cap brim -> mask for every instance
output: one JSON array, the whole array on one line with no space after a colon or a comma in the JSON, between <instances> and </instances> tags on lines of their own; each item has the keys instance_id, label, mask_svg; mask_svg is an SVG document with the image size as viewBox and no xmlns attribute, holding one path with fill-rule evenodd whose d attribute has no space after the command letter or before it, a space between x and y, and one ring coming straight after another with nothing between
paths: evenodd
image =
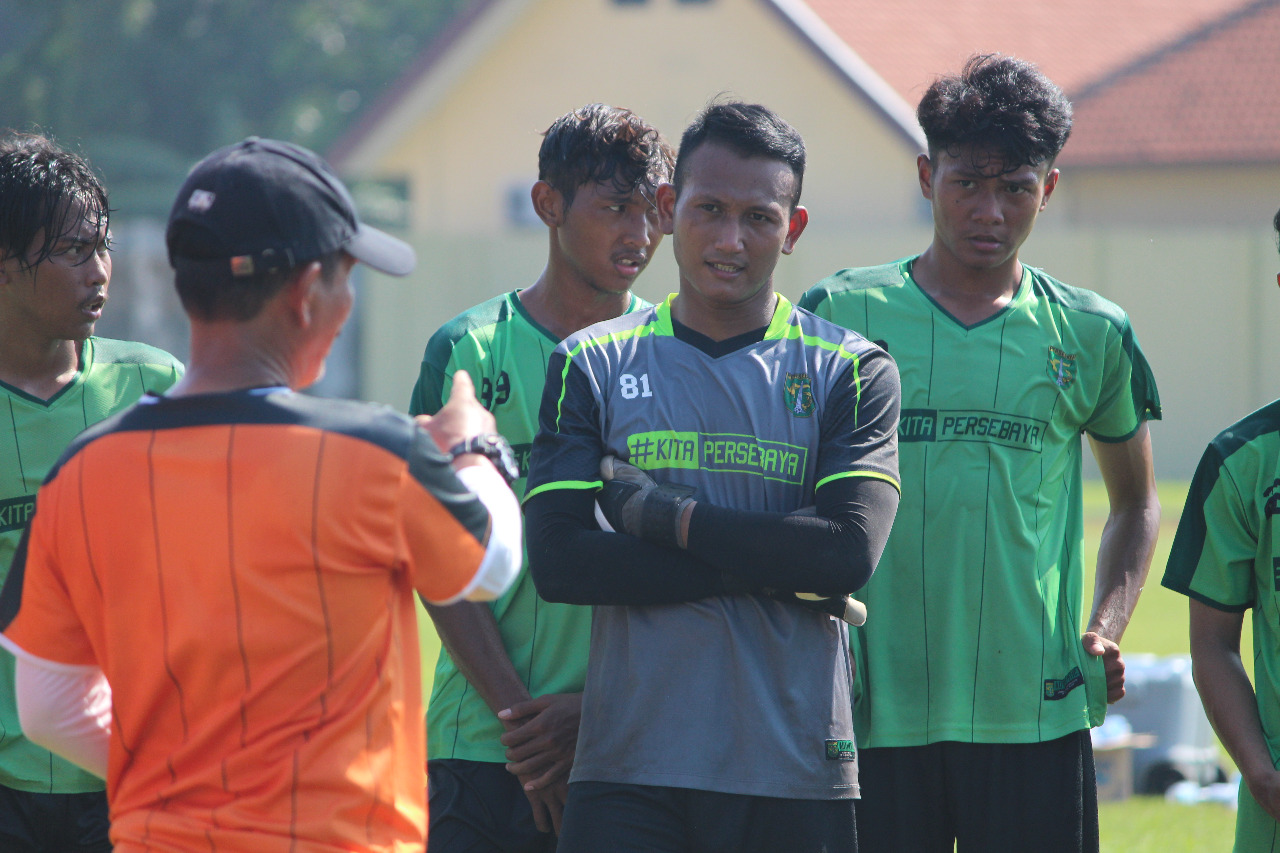
<instances>
[{"instance_id":1,"label":"cap brim","mask_svg":"<svg viewBox=\"0 0 1280 853\"><path fill-rule=\"evenodd\" d=\"M384 232L361 223L355 235L342 248L358 260L383 273L395 276L404 276L411 272L416 265L416 253L409 244Z\"/></svg>"}]
</instances>

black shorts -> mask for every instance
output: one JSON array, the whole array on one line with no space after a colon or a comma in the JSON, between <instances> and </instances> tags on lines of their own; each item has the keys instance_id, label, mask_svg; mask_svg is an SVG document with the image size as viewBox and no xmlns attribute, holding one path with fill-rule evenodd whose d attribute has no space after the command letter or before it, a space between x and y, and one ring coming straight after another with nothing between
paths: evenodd
<instances>
[{"instance_id":1,"label":"black shorts","mask_svg":"<svg viewBox=\"0 0 1280 853\"><path fill-rule=\"evenodd\" d=\"M853 800L807 800L751 796L680 788L597 782L571 782L563 822L559 853L781 853L858 853Z\"/></svg>"},{"instance_id":2,"label":"black shorts","mask_svg":"<svg viewBox=\"0 0 1280 853\"><path fill-rule=\"evenodd\" d=\"M554 853L556 846L555 834L538 831L531 808L518 779L506 770L504 764L456 759L436 759L428 762L429 792L429 825L427 850L431 853Z\"/></svg>"},{"instance_id":3,"label":"black shorts","mask_svg":"<svg viewBox=\"0 0 1280 853\"><path fill-rule=\"evenodd\" d=\"M67 853L72 850L87 853L111 853L112 847L109 838L109 816L105 792L65 794L26 792L0 786L0 851L7 853Z\"/></svg>"},{"instance_id":4,"label":"black shorts","mask_svg":"<svg viewBox=\"0 0 1280 853\"><path fill-rule=\"evenodd\" d=\"M953 849L959 853L1097 853L1099 846L1096 785L1090 734L1085 730L1055 740L1028 744L978 744L943 742L917 747L867 748L859 753L859 780L863 797L858 806L858 832L864 853L950 853Z\"/></svg>"}]
</instances>

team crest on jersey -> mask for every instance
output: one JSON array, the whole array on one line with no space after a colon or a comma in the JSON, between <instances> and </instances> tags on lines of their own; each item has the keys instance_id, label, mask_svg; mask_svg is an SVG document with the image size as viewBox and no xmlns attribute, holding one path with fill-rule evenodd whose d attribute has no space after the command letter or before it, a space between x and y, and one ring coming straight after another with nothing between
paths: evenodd
<instances>
[{"instance_id":1,"label":"team crest on jersey","mask_svg":"<svg viewBox=\"0 0 1280 853\"><path fill-rule=\"evenodd\" d=\"M1076 354L1069 354L1053 346L1048 346L1048 361L1047 370L1048 374L1060 388L1067 389L1077 377Z\"/></svg>"},{"instance_id":2,"label":"team crest on jersey","mask_svg":"<svg viewBox=\"0 0 1280 853\"><path fill-rule=\"evenodd\" d=\"M797 417L810 417L816 409L810 378L807 373L787 373L785 378L784 391L785 404L790 412Z\"/></svg>"}]
</instances>

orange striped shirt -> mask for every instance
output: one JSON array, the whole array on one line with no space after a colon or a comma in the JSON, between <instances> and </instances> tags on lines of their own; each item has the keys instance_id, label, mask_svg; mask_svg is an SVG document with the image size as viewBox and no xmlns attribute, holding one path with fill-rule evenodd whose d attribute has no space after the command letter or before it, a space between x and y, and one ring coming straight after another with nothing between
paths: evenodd
<instances>
[{"instance_id":1,"label":"orange striped shirt","mask_svg":"<svg viewBox=\"0 0 1280 853\"><path fill-rule=\"evenodd\" d=\"M6 636L31 655L63 664L101 667L113 689L114 719L107 780L115 851L410 851L423 849L425 834L425 752L413 591L437 602L453 598L470 583L483 559L488 517L423 431L388 409L280 393L249 392L149 401L93 428L74 443L41 489L25 550L20 549L0 606Z\"/></svg>"}]
</instances>

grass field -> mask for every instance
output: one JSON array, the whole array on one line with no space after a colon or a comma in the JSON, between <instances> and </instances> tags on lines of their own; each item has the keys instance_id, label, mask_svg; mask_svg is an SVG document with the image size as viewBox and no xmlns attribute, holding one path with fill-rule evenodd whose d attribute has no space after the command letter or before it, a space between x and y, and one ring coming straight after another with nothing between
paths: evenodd
<instances>
[{"instance_id":1,"label":"grass field","mask_svg":"<svg viewBox=\"0 0 1280 853\"><path fill-rule=\"evenodd\" d=\"M1183 805L1167 803L1160 797L1136 797L1123 802L1101 804L1100 813L1102 853L1224 853L1231 850L1235 813L1218 804ZM1187 483L1169 482L1160 484L1160 498L1163 509L1161 531L1149 580L1121 647L1129 653L1186 654L1188 647L1187 599L1159 586L1186 492ZM1092 594L1092 564L1106 516L1106 494L1100 482L1085 483L1085 552L1089 557L1085 580L1086 600ZM424 674L424 696L430 693L430 679L440 645L429 620L419 606ZM1249 649L1251 642L1250 620L1246 619L1242 648ZM1123 713L1123 699L1116 711ZM1245 655L1247 664L1252 655Z\"/></svg>"}]
</instances>

